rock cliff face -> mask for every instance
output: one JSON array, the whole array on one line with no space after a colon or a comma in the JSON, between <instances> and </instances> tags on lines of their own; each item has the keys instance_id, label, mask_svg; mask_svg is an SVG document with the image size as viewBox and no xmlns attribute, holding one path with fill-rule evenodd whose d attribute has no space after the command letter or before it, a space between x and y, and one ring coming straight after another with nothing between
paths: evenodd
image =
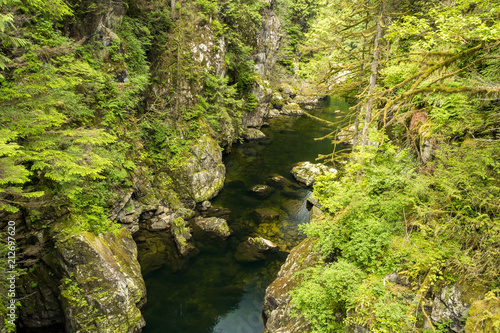
<instances>
[{"instance_id":1,"label":"rock cliff face","mask_svg":"<svg viewBox=\"0 0 500 333\"><path fill-rule=\"evenodd\" d=\"M194 156L186 163L185 172L188 190L194 201L201 202L212 198L223 188L225 177L225 167L222 161L222 152L215 140L208 136L204 136L194 143L191 149Z\"/></svg>"},{"instance_id":2,"label":"rock cliff face","mask_svg":"<svg viewBox=\"0 0 500 333\"><path fill-rule=\"evenodd\" d=\"M262 10L262 24L257 33L257 50L253 57L255 65L255 69L259 77L251 92L259 99L259 104L256 109L246 115L243 119L243 124L247 127L261 127L269 109L269 103L272 97L272 91L269 86L268 78L271 70L274 66L277 60L277 56L280 45L281 35L279 18L275 15L274 8L275 0L267 0L267 4Z\"/></svg>"},{"instance_id":3,"label":"rock cliff face","mask_svg":"<svg viewBox=\"0 0 500 333\"><path fill-rule=\"evenodd\" d=\"M124 16L126 12L127 1L123 0L99 0L95 1L85 0L71 0L72 7L77 15L76 19L69 27L69 35L77 40L88 39L94 36L104 28L107 28L112 30L120 27Z\"/></svg>"},{"instance_id":4,"label":"rock cliff face","mask_svg":"<svg viewBox=\"0 0 500 333\"><path fill-rule=\"evenodd\" d=\"M122 227L116 234L109 233L97 236L90 233L76 234L63 239L59 235L45 241L51 244L58 244L52 250L44 255L31 274L31 285L24 283L22 292L26 295L21 301L20 316L21 327L42 330L46 327L65 327L66 332L140 332L145 324L139 308L146 303L146 290L137 259L137 247L128 230Z\"/></svg>"},{"instance_id":5,"label":"rock cliff face","mask_svg":"<svg viewBox=\"0 0 500 333\"><path fill-rule=\"evenodd\" d=\"M146 290L137 259L137 250L136 245L128 231L123 228L115 235L111 233L97 236L90 233L84 233L74 236L59 243L59 264L63 274L60 287L62 307L64 311L66 330L70 332L140 332L146 324L139 309L146 301Z\"/></svg>"},{"instance_id":6,"label":"rock cliff face","mask_svg":"<svg viewBox=\"0 0 500 333\"><path fill-rule=\"evenodd\" d=\"M180 242L174 228L174 221L186 221L194 216L195 203L211 199L222 189L225 178L225 167L222 161L222 153L213 131L193 141L185 157L175 171L157 170L146 163L138 163L131 177L132 185L116 194L119 198L111 205L108 217L123 227L117 234L95 235L88 233L76 234L64 240L45 232L36 243L37 255L33 257L37 264L26 276L21 295L24 299L19 321L23 327L34 330L44 330L49 327L70 332L139 332L145 324L139 310L147 298L138 258L142 265L143 273L168 265L174 270L180 269L187 261L179 247ZM184 33L183 48L190 57L190 66L196 70L187 74L178 85L174 78L177 74L170 67L168 75L152 81L150 94L161 100L157 107L146 106L162 113L173 113L172 91L177 92L180 106L188 108L197 101L196 95L204 93L206 72L224 76L226 72L224 60L227 47L224 37L214 34L211 21L196 23L194 30ZM139 11L149 6L160 6L137 1L112 0L69 0L76 15L74 21L65 23L64 34L83 44L98 40L103 46L100 54L103 70L113 74L117 82L127 82L130 78L125 60L115 60L109 53L109 46L118 44L118 52L122 54L125 46L118 34L126 13L130 8ZM274 1L270 0L262 10L262 24L257 30L256 50L253 58L259 78L252 91L259 101L258 107L244 118L243 125L250 127L262 126L271 94L266 78L276 61L280 38L279 20L274 13ZM221 129L224 138L218 138L222 146L231 143L237 135L233 127ZM152 57L161 57L157 51Z\"/></svg>"},{"instance_id":7,"label":"rock cliff face","mask_svg":"<svg viewBox=\"0 0 500 333\"><path fill-rule=\"evenodd\" d=\"M297 281L292 278L295 273L312 266L316 264L319 259L319 254L313 251L315 243L312 238L307 238L294 248L281 268L276 279L269 286L266 291L263 308L263 314L265 321L266 333L300 333L307 332L310 324L300 316L291 316L292 308L290 301L289 291L297 285Z\"/></svg>"}]
</instances>

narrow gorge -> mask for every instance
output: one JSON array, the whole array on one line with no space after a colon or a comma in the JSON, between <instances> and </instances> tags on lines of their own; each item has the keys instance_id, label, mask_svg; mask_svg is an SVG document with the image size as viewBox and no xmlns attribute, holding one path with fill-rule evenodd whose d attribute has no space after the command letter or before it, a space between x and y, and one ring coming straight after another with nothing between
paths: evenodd
<instances>
[{"instance_id":1,"label":"narrow gorge","mask_svg":"<svg viewBox=\"0 0 500 333\"><path fill-rule=\"evenodd\" d=\"M500 196L498 67L500 7L495 1L277 0L0 0L0 253L0 332L134 333L185 332L193 333L414 332L431 333L500 332Z\"/></svg>"}]
</instances>

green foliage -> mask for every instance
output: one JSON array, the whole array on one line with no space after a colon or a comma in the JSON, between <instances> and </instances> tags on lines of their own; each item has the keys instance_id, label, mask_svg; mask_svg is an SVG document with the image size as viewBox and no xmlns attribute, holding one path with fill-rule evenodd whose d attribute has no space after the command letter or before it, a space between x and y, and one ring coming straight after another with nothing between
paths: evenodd
<instances>
[{"instance_id":1,"label":"green foliage","mask_svg":"<svg viewBox=\"0 0 500 333\"><path fill-rule=\"evenodd\" d=\"M205 94L206 98L199 96L198 113L194 115L192 114L187 117L186 120L190 120L202 115L207 119L213 129L220 132L229 125L237 131L241 131L241 112L243 105L243 100L236 99L237 91L235 86L228 85L229 78L216 75L207 74L206 87Z\"/></svg>"},{"instance_id":2,"label":"green foliage","mask_svg":"<svg viewBox=\"0 0 500 333\"><path fill-rule=\"evenodd\" d=\"M138 74L146 74L149 69L149 64L146 59L146 50L152 46L152 38L151 33L147 26L145 26L137 19L133 19L129 17L124 17L120 31L120 35L124 41L124 48L125 52L124 57L129 69Z\"/></svg>"},{"instance_id":3,"label":"green foliage","mask_svg":"<svg viewBox=\"0 0 500 333\"><path fill-rule=\"evenodd\" d=\"M306 320L310 321L313 327L313 332L337 332L342 328L337 322L337 312L340 312L347 302L352 298L357 284L361 283L366 276L360 269L351 263L342 259L337 262L325 266L320 269L307 270L300 274L300 288L293 290L290 294L294 305L300 313Z\"/></svg>"},{"instance_id":4,"label":"green foliage","mask_svg":"<svg viewBox=\"0 0 500 333\"><path fill-rule=\"evenodd\" d=\"M18 211L21 206L28 209L33 221L53 210L57 210L59 215L69 212L76 229L98 233L116 228L108 218L108 208L114 199L113 190L115 186L130 186L129 173L135 164L125 159L133 154L126 140L134 136L130 132L124 137L124 126L120 124L137 106L143 97L142 93L148 82L148 66L144 49L149 46L150 37L147 28L142 29L135 20L125 20L123 35L125 54L121 52L117 42L106 48L96 42L81 46L77 45L58 30L52 19L60 17L49 5L44 10L48 15L35 16L21 32L33 43L24 46L20 54L23 60L0 86L1 127L0 142L2 153L0 157L0 209L12 212ZM110 61L116 63L120 62L129 68L130 82L119 84L114 81L114 73L107 73L101 57L103 49L109 56ZM30 8L19 5L18 10L29 11ZM117 136L121 137L121 141L117 143ZM59 14L66 14L63 9Z\"/></svg>"},{"instance_id":5,"label":"green foliage","mask_svg":"<svg viewBox=\"0 0 500 333\"><path fill-rule=\"evenodd\" d=\"M312 222L304 228L308 236L316 237L326 261L336 257L367 275L364 281L354 279L345 284L330 276L333 283L317 279L318 275L326 274L331 264L310 269L311 280L305 279L291 295L301 314L311 321L317 331L334 331L333 319L348 326L354 324L363 325L376 332L405 331L412 327L420 303L431 287L458 281L467 285L480 285L492 287L500 274L500 254L496 245L500 242L498 211L500 192L499 148L495 142L468 140L461 145L443 145L436 154L436 159L427 165L433 172L416 174L416 163L404 151L398 152L390 145L386 144L376 147L367 146L362 159L357 156L348 164L342 177L336 180L332 174L320 177L315 185L315 195L332 216ZM383 276L395 270L415 283L409 288L384 282ZM338 287L346 291L345 296L326 296L335 293Z\"/></svg>"}]
</instances>

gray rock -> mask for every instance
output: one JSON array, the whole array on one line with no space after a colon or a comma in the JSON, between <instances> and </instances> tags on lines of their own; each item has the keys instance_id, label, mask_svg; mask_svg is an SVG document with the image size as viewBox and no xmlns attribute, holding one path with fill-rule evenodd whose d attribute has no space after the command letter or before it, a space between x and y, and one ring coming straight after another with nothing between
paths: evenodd
<instances>
[{"instance_id":1,"label":"gray rock","mask_svg":"<svg viewBox=\"0 0 500 333\"><path fill-rule=\"evenodd\" d=\"M206 218L198 217L194 219L194 223L198 228L207 233L216 237L224 240L228 238L231 234L231 232L229 228L226 220L221 218L215 217L210 217Z\"/></svg>"},{"instance_id":2,"label":"gray rock","mask_svg":"<svg viewBox=\"0 0 500 333\"><path fill-rule=\"evenodd\" d=\"M201 202L213 198L223 188L225 177L225 167L222 161L222 152L215 140L208 136L203 136L197 140L191 148L193 156L183 167L181 177L186 179L186 183L188 190L194 201Z\"/></svg>"},{"instance_id":3,"label":"gray rock","mask_svg":"<svg viewBox=\"0 0 500 333\"><path fill-rule=\"evenodd\" d=\"M389 282L397 284L403 286L408 286L410 285L410 281L403 276L395 272L392 273L384 277L384 280Z\"/></svg>"},{"instance_id":4,"label":"gray rock","mask_svg":"<svg viewBox=\"0 0 500 333\"><path fill-rule=\"evenodd\" d=\"M182 257L189 257L197 253L196 249L193 244L188 241L192 239L191 229L186 226L186 222L181 218L176 218L173 223L171 230L173 236L178 250Z\"/></svg>"},{"instance_id":5,"label":"gray rock","mask_svg":"<svg viewBox=\"0 0 500 333\"><path fill-rule=\"evenodd\" d=\"M267 118L270 119L270 118L274 118L280 115L280 111L277 109L270 109L267 115Z\"/></svg>"},{"instance_id":6,"label":"gray rock","mask_svg":"<svg viewBox=\"0 0 500 333\"><path fill-rule=\"evenodd\" d=\"M328 173L332 173L336 174L337 170L333 168L329 168L321 164L315 164L308 162L302 162L292 168L291 172L298 182L299 181L307 186L311 186L315 181L318 176Z\"/></svg>"},{"instance_id":7,"label":"gray rock","mask_svg":"<svg viewBox=\"0 0 500 333\"><path fill-rule=\"evenodd\" d=\"M204 211L208 210L211 206L211 202L207 200L203 201L200 205L200 209Z\"/></svg>"},{"instance_id":8,"label":"gray rock","mask_svg":"<svg viewBox=\"0 0 500 333\"><path fill-rule=\"evenodd\" d=\"M448 327L453 332L460 333L465 331L465 319L467 316L470 306L470 304L464 301L460 290L457 284L444 287L439 294L435 296L432 307L432 311L430 316L433 322L436 323L449 321L450 323Z\"/></svg>"},{"instance_id":9,"label":"gray rock","mask_svg":"<svg viewBox=\"0 0 500 333\"><path fill-rule=\"evenodd\" d=\"M319 199L314 196L314 193L311 193L308 197L306 202L306 206L309 210L313 207L318 207L316 208L322 209L323 208L319 201Z\"/></svg>"},{"instance_id":10,"label":"gray rock","mask_svg":"<svg viewBox=\"0 0 500 333\"><path fill-rule=\"evenodd\" d=\"M269 253L278 252L278 246L269 240L259 237L253 238L249 236L248 240L239 244L236 250L235 259L240 262L251 262L255 261L264 260Z\"/></svg>"}]
</instances>

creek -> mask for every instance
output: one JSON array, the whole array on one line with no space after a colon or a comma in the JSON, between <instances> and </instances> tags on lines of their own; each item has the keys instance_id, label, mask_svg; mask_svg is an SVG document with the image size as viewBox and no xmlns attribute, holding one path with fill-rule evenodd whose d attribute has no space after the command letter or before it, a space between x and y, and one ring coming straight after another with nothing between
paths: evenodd
<instances>
[{"instance_id":1,"label":"creek","mask_svg":"<svg viewBox=\"0 0 500 333\"><path fill-rule=\"evenodd\" d=\"M263 299L266 287L274 280L289 251L305 237L299 233L299 225L308 221L309 213L306 207L306 199L312 191L297 184L289 172L295 163L303 161L314 162L318 154L330 154L333 148L330 140L313 140L334 130L324 123L306 116L296 117L280 117L269 120L270 126L262 129L268 139L234 145L224 159L227 170L225 187L217 197L212 200L212 206L226 209L230 211L225 217L234 233L226 242L195 238L195 245L201 252L191 260L187 268L179 272L174 272L166 266L145 276L149 302L143 310L146 322L145 333L261 333L264 327L261 317ZM278 244L281 250L264 261L248 263L237 262L234 257L236 246L249 237L261 236ZM341 118L350 106L342 100L327 98L320 107L310 112L316 116L330 121ZM273 174L282 175L291 182L283 188L276 186L272 195L264 199L250 195L249 188L257 184L266 184ZM258 208L270 208L281 214L278 221L258 224L253 213Z\"/></svg>"}]
</instances>

